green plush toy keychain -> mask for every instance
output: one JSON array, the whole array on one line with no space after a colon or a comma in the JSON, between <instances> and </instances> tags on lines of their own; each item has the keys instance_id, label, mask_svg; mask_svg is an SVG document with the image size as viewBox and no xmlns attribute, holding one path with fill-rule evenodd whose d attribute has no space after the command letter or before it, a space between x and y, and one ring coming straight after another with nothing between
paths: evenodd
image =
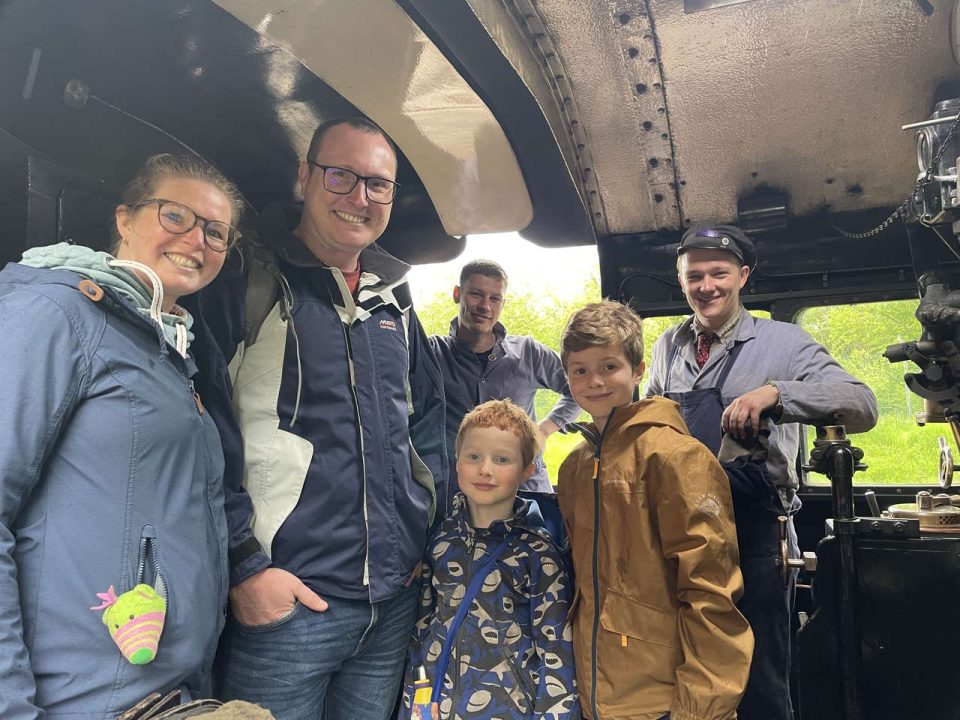
<instances>
[{"instance_id":1,"label":"green plush toy keychain","mask_svg":"<svg viewBox=\"0 0 960 720\"><path fill-rule=\"evenodd\" d=\"M163 597L147 584L140 584L117 597L112 584L106 593L97 593L97 597L104 601L101 605L93 607L90 610L104 610L101 621L107 626L113 640L123 655L131 664L140 665L149 663L156 657L160 638L164 624L167 604Z\"/></svg>"}]
</instances>

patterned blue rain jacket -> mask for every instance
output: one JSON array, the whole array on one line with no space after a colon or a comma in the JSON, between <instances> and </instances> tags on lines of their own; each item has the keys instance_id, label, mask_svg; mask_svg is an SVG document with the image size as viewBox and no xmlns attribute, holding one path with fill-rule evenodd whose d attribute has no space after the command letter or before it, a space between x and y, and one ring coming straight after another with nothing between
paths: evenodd
<instances>
[{"instance_id":1,"label":"patterned blue rain jacket","mask_svg":"<svg viewBox=\"0 0 960 720\"><path fill-rule=\"evenodd\" d=\"M579 717L571 631L568 620L573 586L564 563L564 553L549 534L536 501L516 498L513 518L493 523L490 528L472 528L465 497L460 493L454 498L452 515L442 523L430 544L424 562L421 604L407 668L401 718L409 718L413 688L413 673L416 665L424 664L430 683L437 683L436 671L444 641L476 567L509 534L509 540L472 603L452 646L440 703L440 717L444 720L528 719L569 720Z\"/></svg>"}]
</instances>

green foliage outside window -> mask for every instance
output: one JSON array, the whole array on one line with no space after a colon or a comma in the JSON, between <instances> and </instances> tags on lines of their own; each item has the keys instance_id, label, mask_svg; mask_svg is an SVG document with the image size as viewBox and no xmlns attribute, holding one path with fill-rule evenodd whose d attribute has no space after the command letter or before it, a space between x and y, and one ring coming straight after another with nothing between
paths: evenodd
<instances>
[{"instance_id":1,"label":"green foliage outside window","mask_svg":"<svg viewBox=\"0 0 960 720\"><path fill-rule=\"evenodd\" d=\"M881 355L888 345L918 339L922 330L914 315L918 300L904 300L855 305L811 308L804 311L797 322L818 341L824 345L845 369L871 387L878 399L879 419L877 426L867 433L850 436L853 443L863 449L868 470L855 476L856 484L937 484L938 435L944 435L953 445L949 427L943 423L918 427L914 416L923 409L922 399L907 390L903 380L904 373L918 371L911 363L891 364ZM810 475L810 482L827 482L822 477Z\"/></svg>"}]
</instances>

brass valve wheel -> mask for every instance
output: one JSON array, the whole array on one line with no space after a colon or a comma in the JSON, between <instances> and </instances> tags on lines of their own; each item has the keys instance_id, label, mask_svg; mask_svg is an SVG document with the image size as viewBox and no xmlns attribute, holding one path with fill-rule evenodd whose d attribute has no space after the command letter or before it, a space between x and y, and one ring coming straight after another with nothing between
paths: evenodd
<instances>
[{"instance_id":1,"label":"brass valve wheel","mask_svg":"<svg viewBox=\"0 0 960 720\"><path fill-rule=\"evenodd\" d=\"M951 448L943 435L938 437L939 454L938 459L938 472L940 485L944 488L951 488L954 472L960 468L954 464Z\"/></svg>"},{"instance_id":2,"label":"brass valve wheel","mask_svg":"<svg viewBox=\"0 0 960 720\"><path fill-rule=\"evenodd\" d=\"M779 515L778 520L780 536L779 549L779 560L784 588L788 587L791 573L793 569L803 569L811 573L816 571L817 565L817 555L812 552L802 552L802 558L793 559L789 557L789 546L787 536L787 529L788 517Z\"/></svg>"}]
</instances>

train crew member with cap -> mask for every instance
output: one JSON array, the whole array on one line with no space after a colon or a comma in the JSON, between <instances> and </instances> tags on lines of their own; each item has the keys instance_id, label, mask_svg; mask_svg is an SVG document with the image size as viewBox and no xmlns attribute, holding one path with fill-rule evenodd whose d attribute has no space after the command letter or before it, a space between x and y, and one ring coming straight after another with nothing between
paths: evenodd
<instances>
[{"instance_id":1,"label":"train crew member with cap","mask_svg":"<svg viewBox=\"0 0 960 720\"><path fill-rule=\"evenodd\" d=\"M800 424L821 421L845 425L848 432L863 432L875 426L878 406L872 390L846 372L823 347L795 324L753 317L741 304L739 295L756 263L755 245L743 231L728 225L690 228L683 236L678 249L678 278L693 315L663 333L656 342L646 396L663 395L678 402L691 433L718 455L731 480L745 592L738 606L752 626L756 641L749 683L738 713L740 720L793 720L789 689L790 653L790 615L795 587L795 572L785 586L779 565L778 515L791 516L799 509L797 463L801 440ZM791 517L788 526L792 557L799 554Z\"/></svg>"}]
</instances>

